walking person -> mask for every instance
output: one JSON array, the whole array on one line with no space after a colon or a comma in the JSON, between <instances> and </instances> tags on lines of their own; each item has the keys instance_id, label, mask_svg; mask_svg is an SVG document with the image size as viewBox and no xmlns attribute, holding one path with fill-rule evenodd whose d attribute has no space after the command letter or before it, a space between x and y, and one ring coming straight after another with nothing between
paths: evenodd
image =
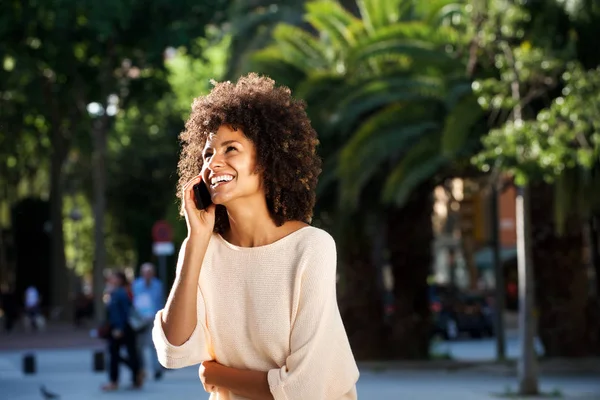
<instances>
[{"instance_id":1,"label":"walking person","mask_svg":"<svg viewBox=\"0 0 600 400\"><path fill-rule=\"evenodd\" d=\"M25 293L24 299L25 311L26 323L25 325L26 329L41 330L43 327L44 323L40 308L41 301L39 291L35 285L31 285L26 288Z\"/></svg>"},{"instance_id":2,"label":"walking person","mask_svg":"<svg viewBox=\"0 0 600 400\"><path fill-rule=\"evenodd\" d=\"M140 268L140 276L133 282L133 304L138 313L147 323L139 331L137 335L137 343L140 365L140 370L146 372L152 371L155 380L161 379L163 375L163 367L159 364L157 353L152 342L152 323L158 311L164 307L164 295L163 284L159 279L155 277L155 269L153 263L143 263ZM149 353L150 363L146 363L146 353Z\"/></svg>"},{"instance_id":3,"label":"walking person","mask_svg":"<svg viewBox=\"0 0 600 400\"><path fill-rule=\"evenodd\" d=\"M316 153L317 137L306 114L304 103L292 98L289 89L276 86L271 79L252 74L233 82L216 83L210 94L195 100L182 137L183 147L179 164L179 188L188 234L180 250L175 280L164 309L157 313L153 330L153 338L161 363L170 369L200 364L200 379L211 400L263 399L290 400L352 400L357 398L356 385L359 374L340 315L336 298L336 247L333 238L323 230L310 226L321 162ZM204 183L210 198L196 198Z\"/></svg>"},{"instance_id":4,"label":"walking person","mask_svg":"<svg viewBox=\"0 0 600 400\"><path fill-rule=\"evenodd\" d=\"M132 295L126 275L122 272L118 271L112 273L109 279L110 288L108 290L110 298L107 305L108 327L109 380L109 383L102 386L102 390L107 391L113 391L118 389L119 385L119 366L120 362L124 362L129 368L131 372L132 388L141 388L143 379L140 373L138 355L136 345L136 334L129 325L128 321L130 317L132 309ZM127 358L123 359L120 352L122 348L126 348Z\"/></svg>"}]
</instances>

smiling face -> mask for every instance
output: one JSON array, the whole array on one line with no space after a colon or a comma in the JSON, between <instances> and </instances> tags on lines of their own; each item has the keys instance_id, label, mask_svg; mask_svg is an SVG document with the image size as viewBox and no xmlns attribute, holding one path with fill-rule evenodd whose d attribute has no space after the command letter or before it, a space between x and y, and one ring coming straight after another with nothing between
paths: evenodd
<instances>
[{"instance_id":1,"label":"smiling face","mask_svg":"<svg viewBox=\"0 0 600 400\"><path fill-rule=\"evenodd\" d=\"M254 145L243 133L240 129L235 130L226 125L222 125L215 134L209 135L203 153L203 165L201 175L209 190L213 203L226 206L235 200L257 196L265 197L261 182L261 176L256 171L256 150Z\"/></svg>"}]
</instances>

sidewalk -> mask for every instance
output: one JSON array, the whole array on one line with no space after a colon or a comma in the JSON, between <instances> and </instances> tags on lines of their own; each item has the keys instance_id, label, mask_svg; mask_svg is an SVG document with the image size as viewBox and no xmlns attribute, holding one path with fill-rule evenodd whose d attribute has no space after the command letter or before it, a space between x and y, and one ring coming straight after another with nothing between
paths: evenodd
<instances>
[{"instance_id":1,"label":"sidewalk","mask_svg":"<svg viewBox=\"0 0 600 400\"><path fill-rule=\"evenodd\" d=\"M10 334L0 330L0 351L7 350L36 349L84 348L97 347L103 347L104 343L102 340L90 337L90 327L76 327L72 324L64 323L53 323L46 326L43 331L25 331L21 325L16 326Z\"/></svg>"},{"instance_id":2,"label":"sidewalk","mask_svg":"<svg viewBox=\"0 0 600 400\"><path fill-rule=\"evenodd\" d=\"M99 390L100 385L107 381L106 372L94 373L92 369L92 350L76 349L36 351L37 373L33 375L23 375L20 370L22 351L0 352L0 398L8 400L32 400L41 399L39 388L43 383L50 391L60 394L62 400L101 400L139 399L150 400L167 399L188 400L199 400L208 399L208 394L204 393L198 378L197 367L192 367L167 372L162 382L149 381L141 391L129 391L125 389L118 392L107 394ZM377 371L363 367L361 371L361 377L357 386L360 400L487 400L496 399L516 389L517 380L513 377L480 371L469 371L395 370ZM564 376L554 377L542 376L540 388L545 392L560 394L564 400L600 400L600 379L596 376L579 377L575 376ZM125 387L128 383L129 373L123 369L122 382Z\"/></svg>"},{"instance_id":3,"label":"sidewalk","mask_svg":"<svg viewBox=\"0 0 600 400\"><path fill-rule=\"evenodd\" d=\"M89 332L93 327L89 322L86 326L76 327L71 323L62 323L52 322L47 325L44 331L40 332L30 331L28 332L24 330L22 322L19 322L11 334L7 334L2 330L0 330L0 351L6 350L27 349L75 348L83 348L92 346L97 347L104 346L101 340L90 337ZM505 315L505 322L507 330L512 331L517 329L516 314L507 312Z\"/></svg>"},{"instance_id":4,"label":"sidewalk","mask_svg":"<svg viewBox=\"0 0 600 400\"><path fill-rule=\"evenodd\" d=\"M71 324L63 323L59 324L55 323L50 325L42 332L24 331L22 326L18 326L10 335L0 331L0 360L3 351L58 349L105 349L105 342L100 339L90 337L91 326L76 328ZM516 359L510 359L503 363L498 363L490 359L474 360L465 360L460 358L449 360L413 361L384 361L360 362L361 367L367 370L380 371L444 371L449 372L467 370L471 372L475 371L507 376L515 376L517 367ZM583 359L564 359L540 360L540 370L541 374L560 375L595 375L600 377L600 358L585 358ZM482 341L474 341L464 343L479 345Z\"/></svg>"}]
</instances>

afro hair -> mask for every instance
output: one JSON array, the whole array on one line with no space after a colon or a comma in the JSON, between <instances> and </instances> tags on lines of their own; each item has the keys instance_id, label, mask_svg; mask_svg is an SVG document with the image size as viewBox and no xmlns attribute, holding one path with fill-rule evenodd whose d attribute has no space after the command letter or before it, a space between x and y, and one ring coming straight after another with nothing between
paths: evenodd
<instances>
[{"instance_id":1,"label":"afro hair","mask_svg":"<svg viewBox=\"0 0 600 400\"><path fill-rule=\"evenodd\" d=\"M217 130L222 125L227 125L240 130L255 145L258 171L261 175L268 208L275 225L280 226L287 221L299 220L310 224L316 197L315 191L321 168L321 160L315 151L319 141L306 113L304 101L292 98L290 89L283 86L276 86L273 80L254 73L241 77L235 84L228 82L212 82L214 86L208 95L196 98L193 103L191 113L180 136L182 144L182 151L178 165L179 179L177 195L181 198L182 188L187 182L200 173L203 166L203 149L209 135ZM219 204L216 213L215 232L224 233L230 226L225 208Z\"/></svg>"}]
</instances>

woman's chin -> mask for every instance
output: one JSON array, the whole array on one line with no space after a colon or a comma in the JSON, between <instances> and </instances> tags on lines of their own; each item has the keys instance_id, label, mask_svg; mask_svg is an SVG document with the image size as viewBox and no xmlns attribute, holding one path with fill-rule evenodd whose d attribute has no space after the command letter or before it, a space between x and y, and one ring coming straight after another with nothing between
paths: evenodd
<instances>
[{"instance_id":1,"label":"woman's chin","mask_svg":"<svg viewBox=\"0 0 600 400\"><path fill-rule=\"evenodd\" d=\"M228 196L224 196L220 194L216 194L212 196L212 201L215 205L219 205L226 206L228 202Z\"/></svg>"}]
</instances>

